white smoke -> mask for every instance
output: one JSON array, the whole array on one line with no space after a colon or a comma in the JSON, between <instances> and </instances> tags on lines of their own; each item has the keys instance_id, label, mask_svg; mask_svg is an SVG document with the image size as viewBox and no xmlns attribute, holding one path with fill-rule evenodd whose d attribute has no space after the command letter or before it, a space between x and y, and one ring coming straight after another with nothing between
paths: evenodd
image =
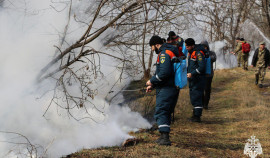
<instances>
[{"instance_id":1,"label":"white smoke","mask_svg":"<svg viewBox=\"0 0 270 158\"><path fill-rule=\"evenodd\" d=\"M46 157L59 157L79 150L83 148L94 148L102 146L109 146L118 145L125 139L131 137L126 132L140 128L147 128L151 125L137 113L133 112L127 107L122 107L110 105L104 100L104 94L115 81L119 72L115 71L113 67L107 63L101 63L106 74L110 74L109 78L103 86L102 93L96 97L94 102L96 106L100 106L104 114L92 109L88 109L94 120L86 119L80 122L68 117L67 113L53 105L46 114L46 118L42 117L49 103L52 96L52 92L42 95L54 87L54 81L47 81L40 85L35 85L35 80L37 75L41 68L49 62L54 55L55 49L52 45L57 45L59 40L59 34L63 31L67 21L68 9L68 5L63 3L53 5L51 1L40 1L33 0L29 1L18 1L11 4L6 2L0 10L0 35L1 50L0 67L0 85L1 89L0 94L0 131L15 132L26 136L33 145L39 145L44 148L37 148L40 156L47 150ZM0 133L0 157L24 157L19 155L27 152L18 145L11 144L11 142L19 143L26 140L17 137L17 135L8 133ZM80 26L73 21L70 25L70 29L74 32L66 39L71 42L81 35L84 30L80 30ZM98 50L101 46L96 41L92 46ZM81 114L82 110L77 110L76 115ZM61 8L65 11L58 12ZM57 8L52 9L51 5Z\"/></svg>"},{"instance_id":2,"label":"white smoke","mask_svg":"<svg viewBox=\"0 0 270 158\"><path fill-rule=\"evenodd\" d=\"M215 63L214 64L214 69L224 69L231 68L237 66L236 56L232 54L229 52L225 52L224 48L228 43L224 40L222 41L218 41L212 42L208 41L211 52L212 51L216 53L217 59ZM186 30L181 34L179 35L185 39L189 38L193 38L195 40L196 44L198 44L207 39L207 38L203 32L202 30L201 30L197 27L191 27L191 28Z\"/></svg>"},{"instance_id":3,"label":"white smoke","mask_svg":"<svg viewBox=\"0 0 270 158\"><path fill-rule=\"evenodd\" d=\"M222 41L218 41L210 43L209 44L210 50L216 53L217 58L215 63L214 64L214 69L226 69L231 68L237 66L237 60L236 56L227 51L227 53L224 49L224 48L227 44L228 43L224 40Z\"/></svg>"}]
</instances>

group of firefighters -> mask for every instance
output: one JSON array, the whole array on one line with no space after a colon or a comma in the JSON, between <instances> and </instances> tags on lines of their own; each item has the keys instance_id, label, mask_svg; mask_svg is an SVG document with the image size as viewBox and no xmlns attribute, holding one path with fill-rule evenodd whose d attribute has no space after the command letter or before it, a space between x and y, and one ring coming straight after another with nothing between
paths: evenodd
<instances>
[{"instance_id":1,"label":"group of firefighters","mask_svg":"<svg viewBox=\"0 0 270 158\"><path fill-rule=\"evenodd\" d=\"M189 90L190 100L193 107L193 112L190 121L195 122L201 122L202 109L208 109L208 104L210 99L211 85L214 73L213 68L213 64L216 60L216 52L210 51L209 46L207 41L204 41L196 45L194 39L190 38L184 40L172 31L170 31L167 40L155 35L150 38L149 45L151 46L151 50L156 52L158 55L156 63L156 70L154 75L146 83L146 92L150 92L154 87L156 90L156 104L154 117L158 126L158 129L161 135L155 142L161 145L172 145L169 137L171 120L171 115L174 111L175 106L178 98L180 89L175 86L174 80L173 57L182 57L186 58L188 62L187 71L187 77L189 84ZM256 74L256 84L259 84L259 87L262 87L262 82L264 78L266 70L266 67L270 65L269 60L270 55L268 50L265 46L265 42L261 42L259 48L257 48L254 54L251 67L257 67ZM248 70L247 65L248 53L240 53L246 48L242 48L242 44L245 43L244 39L237 38L237 46L233 54L238 54L238 63L240 67L240 62L242 59L242 65L244 70ZM206 64L206 56L211 59L211 74L205 74Z\"/></svg>"}]
</instances>

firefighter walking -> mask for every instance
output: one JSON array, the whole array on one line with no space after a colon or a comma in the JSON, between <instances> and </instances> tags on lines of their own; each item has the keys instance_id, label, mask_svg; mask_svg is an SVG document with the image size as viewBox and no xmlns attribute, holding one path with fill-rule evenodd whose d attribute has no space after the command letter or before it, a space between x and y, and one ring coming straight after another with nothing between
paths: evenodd
<instances>
[{"instance_id":1,"label":"firefighter walking","mask_svg":"<svg viewBox=\"0 0 270 158\"><path fill-rule=\"evenodd\" d=\"M208 52L209 56L211 59L211 74L206 74L205 79L205 85L203 100L203 107L204 109L208 109L208 105L210 100L211 92L211 86L214 74L214 68L213 63L216 62L216 53L212 51L210 51L209 45L207 41L202 41L201 43Z\"/></svg>"},{"instance_id":2,"label":"firefighter walking","mask_svg":"<svg viewBox=\"0 0 270 158\"><path fill-rule=\"evenodd\" d=\"M202 104L205 81L205 66L206 66L205 62L205 58L203 52L199 50L195 47L195 43L194 39L190 38L189 38L185 40L186 47L188 51L188 65L187 76L189 83L189 90L191 104L193 105L193 114L191 118L192 123L193 122L201 122L201 118L203 107L203 102Z\"/></svg>"}]
</instances>

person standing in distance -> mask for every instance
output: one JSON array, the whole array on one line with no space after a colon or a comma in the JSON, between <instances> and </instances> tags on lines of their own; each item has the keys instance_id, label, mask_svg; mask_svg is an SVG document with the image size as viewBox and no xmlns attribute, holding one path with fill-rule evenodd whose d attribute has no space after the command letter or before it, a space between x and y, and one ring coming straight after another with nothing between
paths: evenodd
<instances>
[{"instance_id":1,"label":"person standing in distance","mask_svg":"<svg viewBox=\"0 0 270 158\"><path fill-rule=\"evenodd\" d=\"M237 55L237 59L238 67L242 66L241 65L242 51L242 43L240 42L240 38L238 37L237 36L236 41L235 49L232 53L231 51L232 54Z\"/></svg>"}]
</instances>

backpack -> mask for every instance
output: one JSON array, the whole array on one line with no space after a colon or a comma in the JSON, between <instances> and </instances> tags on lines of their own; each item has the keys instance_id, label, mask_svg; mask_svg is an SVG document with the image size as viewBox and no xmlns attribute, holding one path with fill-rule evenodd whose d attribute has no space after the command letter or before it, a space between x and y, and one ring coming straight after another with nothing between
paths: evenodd
<instances>
[{"instance_id":1,"label":"backpack","mask_svg":"<svg viewBox=\"0 0 270 158\"><path fill-rule=\"evenodd\" d=\"M181 89L185 87L187 84L187 73L186 60L184 58L178 57L177 60L175 60L173 64L175 76L175 85L176 87Z\"/></svg>"},{"instance_id":2,"label":"backpack","mask_svg":"<svg viewBox=\"0 0 270 158\"><path fill-rule=\"evenodd\" d=\"M200 45L195 45L198 47L194 50L199 51L204 55L205 59L205 65L206 63L205 68L205 74L210 75L211 75L212 71L211 70L211 59L209 55L209 51L205 49L203 45L199 44Z\"/></svg>"},{"instance_id":3,"label":"backpack","mask_svg":"<svg viewBox=\"0 0 270 158\"><path fill-rule=\"evenodd\" d=\"M246 42L242 43L242 52L245 53L245 54L250 52L250 48L251 48L250 44Z\"/></svg>"},{"instance_id":4,"label":"backpack","mask_svg":"<svg viewBox=\"0 0 270 158\"><path fill-rule=\"evenodd\" d=\"M179 56L177 57L172 51L166 50L166 55L167 53L170 57L172 61L173 65L174 75L174 79L175 85L176 87L181 89L185 87L187 84L187 67L185 58L187 57L183 56Z\"/></svg>"},{"instance_id":5,"label":"backpack","mask_svg":"<svg viewBox=\"0 0 270 158\"><path fill-rule=\"evenodd\" d=\"M206 65L205 68L206 66L205 73L205 74L210 75L211 75L212 71L211 70L211 58L209 57L207 58L205 58Z\"/></svg>"}]
</instances>

